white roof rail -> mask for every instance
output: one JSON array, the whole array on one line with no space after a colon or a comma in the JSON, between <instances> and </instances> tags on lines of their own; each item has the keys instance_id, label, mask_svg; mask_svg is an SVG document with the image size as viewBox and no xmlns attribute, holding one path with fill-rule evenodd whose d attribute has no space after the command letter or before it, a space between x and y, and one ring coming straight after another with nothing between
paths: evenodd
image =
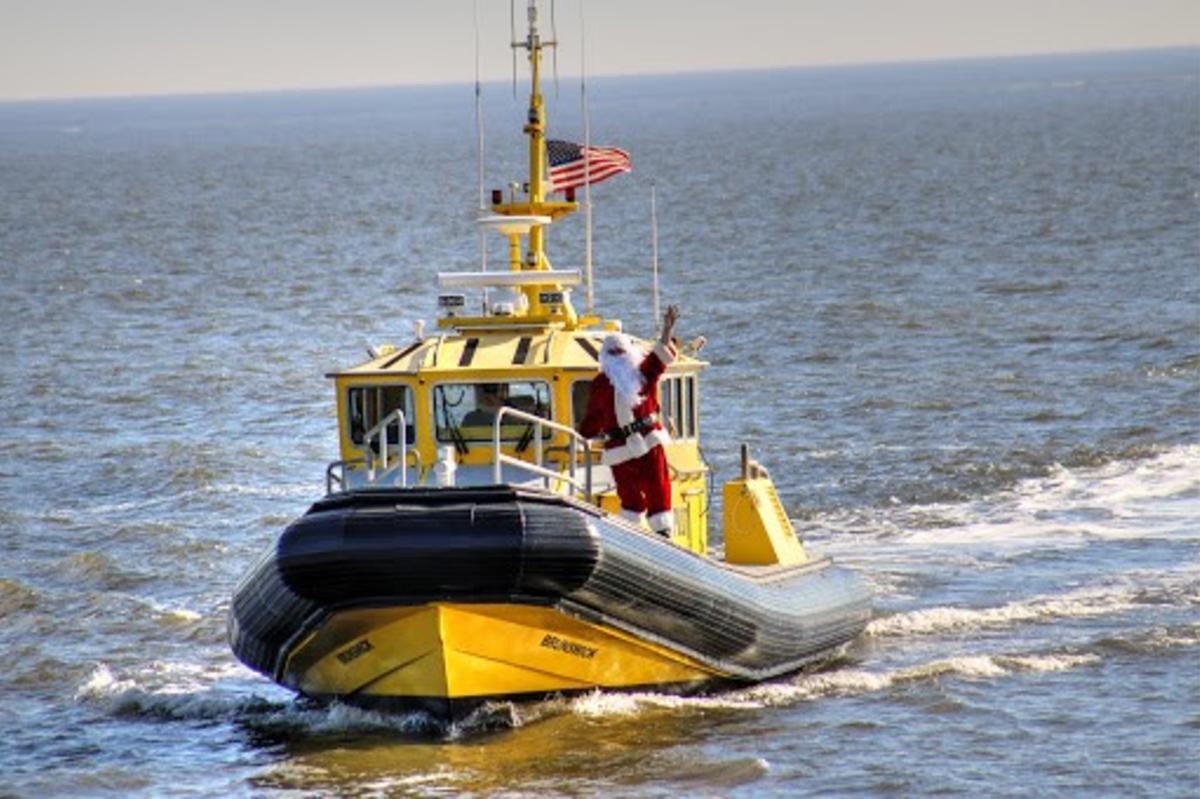
<instances>
[{"instance_id":1,"label":"white roof rail","mask_svg":"<svg viewBox=\"0 0 1200 799\"><path fill-rule=\"evenodd\" d=\"M579 270L538 270L532 271L480 272L442 272L437 275L438 288L468 288L503 287L555 284L566 287L578 285L583 281Z\"/></svg>"}]
</instances>

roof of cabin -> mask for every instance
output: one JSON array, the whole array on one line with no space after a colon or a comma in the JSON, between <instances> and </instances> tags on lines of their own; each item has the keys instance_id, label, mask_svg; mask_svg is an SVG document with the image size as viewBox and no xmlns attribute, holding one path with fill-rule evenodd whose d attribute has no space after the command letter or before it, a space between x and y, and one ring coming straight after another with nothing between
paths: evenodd
<instances>
[{"instance_id":1,"label":"roof of cabin","mask_svg":"<svg viewBox=\"0 0 1200 799\"><path fill-rule=\"evenodd\" d=\"M432 335L381 355L354 367L330 373L328 377L337 377L455 373L465 375L501 370L542 369L550 368L595 372L599 367L599 354L603 340L609 331L557 330L540 327L526 331L508 329L487 331L473 330ZM692 371L708 364L682 354L673 368ZM648 350L651 343L634 338Z\"/></svg>"}]
</instances>

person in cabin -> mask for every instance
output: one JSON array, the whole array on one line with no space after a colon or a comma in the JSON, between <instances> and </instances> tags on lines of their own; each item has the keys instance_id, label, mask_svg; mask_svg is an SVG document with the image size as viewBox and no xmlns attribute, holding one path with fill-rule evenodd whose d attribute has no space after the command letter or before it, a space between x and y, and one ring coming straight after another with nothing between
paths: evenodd
<instances>
[{"instance_id":1,"label":"person in cabin","mask_svg":"<svg viewBox=\"0 0 1200 799\"><path fill-rule=\"evenodd\" d=\"M654 532L669 538L674 528L670 479L664 445L670 441L660 419L657 388L660 377L678 355L671 336L679 315L677 306L669 305L664 314L661 337L648 355L638 351L627 336L616 332L606 337L600 356L601 373L593 379L587 411L577 428L585 438L604 438L602 462L612 468L623 515L639 525L644 517Z\"/></svg>"},{"instance_id":2,"label":"person in cabin","mask_svg":"<svg viewBox=\"0 0 1200 799\"><path fill-rule=\"evenodd\" d=\"M486 383L475 386L476 402L476 407L466 414L462 422L462 426L491 426L500 408L507 404L508 396L508 385L501 383Z\"/></svg>"}]
</instances>

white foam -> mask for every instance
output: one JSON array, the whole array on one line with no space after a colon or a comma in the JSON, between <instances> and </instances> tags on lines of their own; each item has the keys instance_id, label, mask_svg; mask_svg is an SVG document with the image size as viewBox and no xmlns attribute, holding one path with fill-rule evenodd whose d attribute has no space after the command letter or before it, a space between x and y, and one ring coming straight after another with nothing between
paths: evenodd
<instances>
[{"instance_id":1,"label":"white foam","mask_svg":"<svg viewBox=\"0 0 1200 799\"><path fill-rule=\"evenodd\" d=\"M996 658L997 662L1011 669L1016 670L1034 672L1052 672L1063 671L1100 662L1100 656L1093 654L1067 655L1000 656Z\"/></svg>"},{"instance_id":2,"label":"white foam","mask_svg":"<svg viewBox=\"0 0 1200 799\"><path fill-rule=\"evenodd\" d=\"M1024 624L1048 623L1066 619L1079 619L1121 614L1144 606L1166 604L1177 606L1200 604L1200 562L1182 563L1172 570L1133 570L1108 581L1079 587L1057 594L1044 594L991 607L973 608L938 606L907 611L875 619L868 624L864 634L871 637L934 635L980 629L1008 628Z\"/></svg>"},{"instance_id":3,"label":"white foam","mask_svg":"<svg viewBox=\"0 0 1200 799\"><path fill-rule=\"evenodd\" d=\"M391 714L365 710L337 703L324 706L305 709L292 709L288 719L302 727L309 732L318 734L383 732L416 732L428 728L431 723L428 717L420 713L400 714Z\"/></svg>"},{"instance_id":4,"label":"white foam","mask_svg":"<svg viewBox=\"0 0 1200 799\"><path fill-rule=\"evenodd\" d=\"M75 700L101 705L113 713L132 713L184 719L207 719L233 717L250 709L261 709L271 705L269 700L222 686L221 682L246 676L246 670L238 664L205 664L161 661L156 661L117 677L106 663L97 664L75 693Z\"/></svg>"},{"instance_id":5,"label":"white foam","mask_svg":"<svg viewBox=\"0 0 1200 799\"><path fill-rule=\"evenodd\" d=\"M896 675L896 682L906 682L938 677L946 675L977 679L997 678L1006 675L1007 671L994 656L957 656L898 671Z\"/></svg>"},{"instance_id":6,"label":"white foam","mask_svg":"<svg viewBox=\"0 0 1200 799\"><path fill-rule=\"evenodd\" d=\"M1200 445L1183 445L1143 460L1113 461L1102 466L1077 469L1055 466L1047 476L1023 480L1014 488L978 502L937 509L946 520L960 520L958 527L921 530L907 537L909 541L934 543L1017 542L1024 540L1084 540L1092 538L1122 539L1165 536L1191 538L1200 536L1194 520L1200 516Z\"/></svg>"},{"instance_id":7,"label":"white foam","mask_svg":"<svg viewBox=\"0 0 1200 799\"><path fill-rule=\"evenodd\" d=\"M1200 646L1200 635L1172 634L1167 633L1156 640L1155 644L1161 648L1188 647Z\"/></svg>"},{"instance_id":8,"label":"white foam","mask_svg":"<svg viewBox=\"0 0 1200 799\"><path fill-rule=\"evenodd\" d=\"M1093 654L1073 655L1063 654L999 655L966 655L934 660L902 668L882 672L854 669L846 669L801 676L789 682L764 684L739 692L739 696L767 706L788 705L827 697L860 695L879 692L900 684L928 681L946 677L976 680L998 679L1019 672L1049 672L1066 670L1099 662L1100 658Z\"/></svg>"},{"instance_id":9,"label":"white foam","mask_svg":"<svg viewBox=\"0 0 1200 799\"><path fill-rule=\"evenodd\" d=\"M238 663L203 664L183 662L155 661L118 676L104 663L97 664L75 692L75 700L97 705L110 714L148 716L177 720L235 720L265 729L299 730L316 735L377 732L414 733L440 728L425 714L390 714L364 710L336 703L320 706L297 703L289 691L264 683ZM252 681L255 690L247 691L246 678ZM260 688L273 696L260 696Z\"/></svg>"},{"instance_id":10,"label":"white foam","mask_svg":"<svg viewBox=\"0 0 1200 799\"><path fill-rule=\"evenodd\" d=\"M129 687L135 687L166 694L180 693L208 688L234 677L243 677L249 673L239 664L233 662L213 664L156 660L134 670L122 679L115 679L108 664L98 663L89 678L80 689L93 696L98 696L106 692L111 694Z\"/></svg>"},{"instance_id":11,"label":"white foam","mask_svg":"<svg viewBox=\"0 0 1200 799\"><path fill-rule=\"evenodd\" d=\"M218 719L234 717L248 707L263 702L259 698L217 693L207 689L189 690L180 685L167 685L152 689L132 678L117 678L106 664L99 664L75 693L76 700L99 705L114 714L135 714L177 719Z\"/></svg>"},{"instance_id":12,"label":"white foam","mask_svg":"<svg viewBox=\"0 0 1200 799\"><path fill-rule=\"evenodd\" d=\"M101 663L95 666L88 678L76 689L75 696L76 700L106 699L116 694L136 688L135 684L129 680L118 681L106 664Z\"/></svg>"},{"instance_id":13,"label":"white foam","mask_svg":"<svg viewBox=\"0 0 1200 799\"><path fill-rule=\"evenodd\" d=\"M1067 618L1085 618L1120 613L1135 607L1137 603L1138 589L1128 584L1084 587L1059 595L1045 595L987 608L934 607L915 610L875 619L868 624L866 634L873 637L924 635L985 628L1008 627L1031 622L1044 622Z\"/></svg>"},{"instance_id":14,"label":"white foam","mask_svg":"<svg viewBox=\"0 0 1200 799\"><path fill-rule=\"evenodd\" d=\"M1115 461L1096 467L1072 468L1054 465L1046 476L1023 480L1012 488L970 501L836 513L800 527L819 526L839 534L822 540L822 548L848 562L904 562L915 557L928 558L931 552L1022 551L1046 546L1082 546L1094 539L1170 538L1176 540L1200 540L1200 445L1178 445L1148 458Z\"/></svg>"},{"instance_id":15,"label":"white foam","mask_svg":"<svg viewBox=\"0 0 1200 799\"><path fill-rule=\"evenodd\" d=\"M843 669L800 676L786 682L765 683L727 696L728 707L743 707L747 702L763 706L783 706L830 697L853 696L880 692L897 685L948 678L975 680L999 679L1020 672L1050 672L1067 670L1100 662L1099 655L1044 654L1014 655L998 654L994 655L966 655L938 659L901 668L879 672L860 669Z\"/></svg>"},{"instance_id":16,"label":"white foam","mask_svg":"<svg viewBox=\"0 0 1200 799\"><path fill-rule=\"evenodd\" d=\"M204 618L203 614L188 608L171 605L149 597L140 597L132 595L123 595L135 603L145 606L168 622L191 623L199 621Z\"/></svg>"},{"instance_id":17,"label":"white foam","mask_svg":"<svg viewBox=\"0 0 1200 799\"><path fill-rule=\"evenodd\" d=\"M193 622L201 620L203 617L201 613L184 608L168 608L163 611L165 616L171 619L183 622Z\"/></svg>"},{"instance_id":18,"label":"white foam","mask_svg":"<svg viewBox=\"0 0 1200 799\"><path fill-rule=\"evenodd\" d=\"M1018 655L997 654L993 655L965 655L939 659L882 672L848 668L798 676L789 681L765 683L723 694L687 697L649 693L613 694L594 692L570 702L570 712L587 717L616 717L635 716L651 708L679 709L721 709L736 710L788 705L830 697L853 696L879 692L900 684L929 681L945 677L974 680L998 679L1020 672L1046 672L1063 671L1098 662L1100 658L1093 654L1040 654Z\"/></svg>"},{"instance_id":19,"label":"white foam","mask_svg":"<svg viewBox=\"0 0 1200 799\"><path fill-rule=\"evenodd\" d=\"M593 717L634 716L650 708L668 709L695 708L726 709L752 708L760 706L752 700L738 698L732 695L698 696L681 696L646 692L624 693L607 693L600 691L594 691L571 700L570 710L578 716Z\"/></svg>"}]
</instances>

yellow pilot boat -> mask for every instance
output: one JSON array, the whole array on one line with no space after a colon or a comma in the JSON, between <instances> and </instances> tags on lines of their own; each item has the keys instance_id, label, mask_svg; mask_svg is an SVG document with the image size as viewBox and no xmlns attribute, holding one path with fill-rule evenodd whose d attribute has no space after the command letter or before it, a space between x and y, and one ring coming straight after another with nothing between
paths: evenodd
<instances>
[{"instance_id":1,"label":"yellow pilot boat","mask_svg":"<svg viewBox=\"0 0 1200 799\"><path fill-rule=\"evenodd\" d=\"M508 270L440 273L438 330L397 348L382 347L365 363L333 374L341 458L326 471L326 496L285 529L236 587L228 620L229 641L239 660L302 695L372 708L423 710L443 719L458 717L489 700L538 698L597 689L690 691L771 679L828 658L862 631L870 614L869 593L856 574L808 553L792 527L767 472L743 451L741 475L723 485L723 554L709 555L710 471L701 453L700 381L706 364L685 347L659 383L661 409L672 435L667 447L676 525L670 541L621 517L611 471L600 463L599 450L574 432L587 404L603 338L620 324L574 310L570 292L585 282L580 271L553 269L546 252L546 228L579 207L573 199L548 200L545 111L538 81L544 46L531 1L526 49L532 73L528 120L529 170L523 193L504 201L497 191L482 224L508 238ZM488 292L481 312L467 313L467 290Z\"/></svg>"}]
</instances>

